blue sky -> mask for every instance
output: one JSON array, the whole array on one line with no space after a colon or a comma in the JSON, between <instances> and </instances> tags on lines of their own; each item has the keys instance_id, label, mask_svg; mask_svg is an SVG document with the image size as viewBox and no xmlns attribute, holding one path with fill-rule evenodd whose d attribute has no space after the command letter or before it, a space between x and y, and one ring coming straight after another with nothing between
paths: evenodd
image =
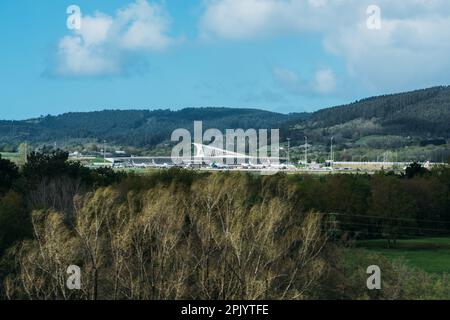
<instances>
[{"instance_id":1,"label":"blue sky","mask_svg":"<svg viewBox=\"0 0 450 320\"><path fill-rule=\"evenodd\" d=\"M450 84L450 3L444 0L378 1L352 0L170 0L163 1L141 0L3 0L0 4L0 119L22 119L63 112L126 108L141 109L200 107L204 106L253 107L282 112L310 111L351 101L368 96ZM69 30L66 22L70 15L65 12L70 4L81 8L80 29ZM376 3L376 10L368 8Z\"/></svg>"}]
</instances>

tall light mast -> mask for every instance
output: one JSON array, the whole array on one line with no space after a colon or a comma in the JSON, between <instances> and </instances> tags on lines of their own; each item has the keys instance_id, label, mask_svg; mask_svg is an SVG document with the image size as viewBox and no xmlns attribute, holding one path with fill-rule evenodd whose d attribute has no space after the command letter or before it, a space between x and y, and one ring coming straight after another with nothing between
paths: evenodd
<instances>
[{"instance_id":1,"label":"tall light mast","mask_svg":"<svg viewBox=\"0 0 450 320\"><path fill-rule=\"evenodd\" d=\"M289 166L290 162L290 140L292 139L288 138L287 139L288 144L287 157L287 163Z\"/></svg>"},{"instance_id":2,"label":"tall light mast","mask_svg":"<svg viewBox=\"0 0 450 320\"><path fill-rule=\"evenodd\" d=\"M309 137L305 136L305 166L307 166L308 162L308 138Z\"/></svg>"},{"instance_id":3,"label":"tall light mast","mask_svg":"<svg viewBox=\"0 0 450 320\"><path fill-rule=\"evenodd\" d=\"M331 162L331 166L333 167L334 161L333 146L333 143L334 137L335 136L331 137L331 145L330 152L331 154L330 153L331 160L330 158Z\"/></svg>"}]
</instances>

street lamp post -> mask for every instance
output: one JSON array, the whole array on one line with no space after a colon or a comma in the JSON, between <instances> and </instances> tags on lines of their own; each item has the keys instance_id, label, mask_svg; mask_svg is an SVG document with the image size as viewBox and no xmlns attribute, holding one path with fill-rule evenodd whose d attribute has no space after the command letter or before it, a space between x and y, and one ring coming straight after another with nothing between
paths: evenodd
<instances>
[{"instance_id":1,"label":"street lamp post","mask_svg":"<svg viewBox=\"0 0 450 320\"><path fill-rule=\"evenodd\" d=\"M330 138L331 142L331 146L330 150L331 156L330 154L331 160L330 158L331 162L331 166L333 167L334 160L333 147L333 142L334 136Z\"/></svg>"},{"instance_id":2,"label":"street lamp post","mask_svg":"<svg viewBox=\"0 0 450 320\"><path fill-rule=\"evenodd\" d=\"M288 144L287 157L287 163L289 166L290 162L290 140L292 139L288 138L287 139Z\"/></svg>"},{"instance_id":3,"label":"street lamp post","mask_svg":"<svg viewBox=\"0 0 450 320\"><path fill-rule=\"evenodd\" d=\"M305 164L306 168L308 164L308 138L309 137L305 136Z\"/></svg>"}]
</instances>

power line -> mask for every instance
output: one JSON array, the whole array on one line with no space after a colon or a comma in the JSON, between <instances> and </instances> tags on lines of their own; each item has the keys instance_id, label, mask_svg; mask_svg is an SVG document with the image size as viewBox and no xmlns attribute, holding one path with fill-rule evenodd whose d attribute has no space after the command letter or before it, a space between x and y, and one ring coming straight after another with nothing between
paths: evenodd
<instances>
[{"instance_id":1,"label":"power line","mask_svg":"<svg viewBox=\"0 0 450 320\"><path fill-rule=\"evenodd\" d=\"M399 226L395 226L395 228L407 229L412 230L417 230L421 231L424 230L436 232L444 232L449 233L450 231L450 230L439 229L425 228L415 227ZM350 222L345 222L335 221L337 222L332 222L335 223L349 225L370 226L380 228L380 226L373 224L354 223Z\"/></svg>"},{"instance_id":2,"label":"power line","mask_svg":"<svg viewBox=\"0 0 450 320\"><path fill-rule=\"evenodd\" d=\"M387 233L385 232L370 231L364 230L354 230L340 229L336 231L338 231L342 232L357 233L365 235L373 235L371 236L377 235L386 236ZM415 234L397 233L399 232L391 233L392 232L388 233L391 235L404 237L409 238L415 237L416 238L420 238L425 236L422 234Z\"/></svg>"},{"instance_id":3,"label":"power line","mask_svg":"<svg viewBox=\"0 0 450 320\"><path fill-rule=\"evenodd\" d=\"M391 220L407 221L418 222L440 223L441 224L450 224L450 221L429 220L416 219L412 218L396 218L382 217L370 215L361 215L342 213L322 213L325 215L347 216L357 217L368 218L380 219Z\"/></svg>"}]
</instances>

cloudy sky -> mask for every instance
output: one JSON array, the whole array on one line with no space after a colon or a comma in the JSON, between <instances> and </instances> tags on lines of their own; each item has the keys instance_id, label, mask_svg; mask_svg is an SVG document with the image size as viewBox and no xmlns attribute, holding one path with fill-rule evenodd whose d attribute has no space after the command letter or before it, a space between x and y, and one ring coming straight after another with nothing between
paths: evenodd
<instances>
[{"instance_id":1,"label":"cloudy sky","mask_svg":"<svg viewBox=\"0 0 450 320\"><path fill-rule=\"evenodd\" d=\"M345 103L368 96L450 84L450 2L446 0L163 0L1 0L0 5L0 119L21 119L62 112L134 108L166 108L177 109L196 106L256 107L281 112L302 112Z\"/></svg>"}]
</instances>

